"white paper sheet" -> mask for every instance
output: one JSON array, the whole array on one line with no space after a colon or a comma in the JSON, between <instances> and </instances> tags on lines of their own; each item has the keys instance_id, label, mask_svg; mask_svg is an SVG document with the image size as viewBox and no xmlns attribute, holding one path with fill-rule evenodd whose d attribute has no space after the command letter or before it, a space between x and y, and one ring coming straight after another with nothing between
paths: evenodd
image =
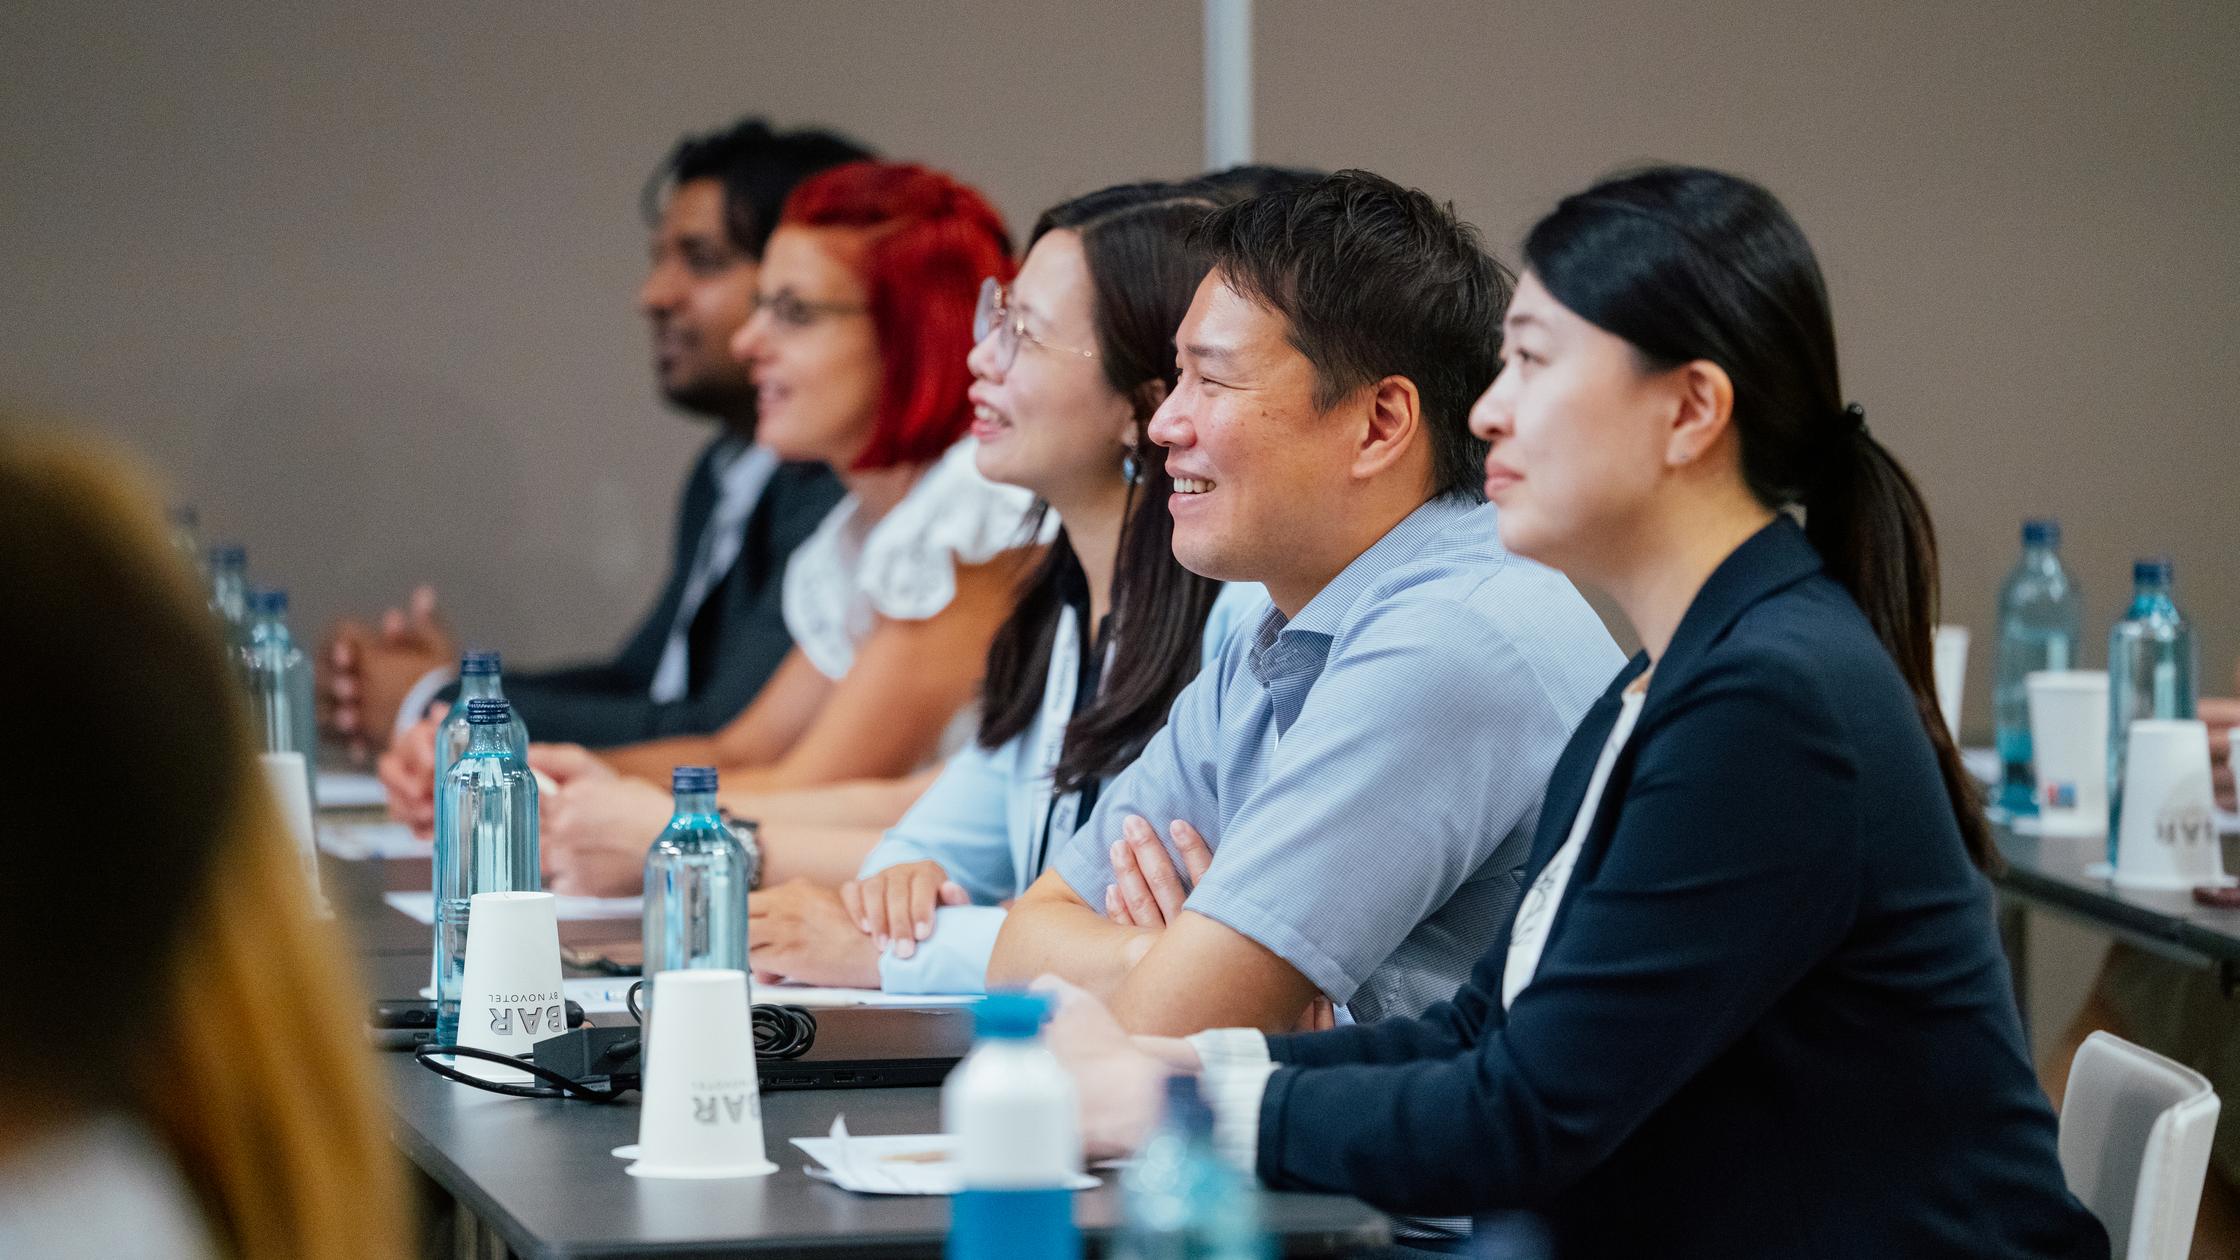
<instances>
[{"instance_id":1,"label":"white paper sheet","mask_svg":"<svg viewBox=\"0 0 2240 1260\"><path fill-rule=\"evenodd\" d=\"M383 806L386 800L385 792L377 777L370 773L357 771L321 770L316 775L316 794L320 809L357 809Z\"/></svg>"},{"instance_id":2,"label":"white paper sheet","mask_svg":"<svg viewBox=\"0 0 2240 1260\"><path fill-rule=\"evenodd\" d=\"M556 918L565 921L625 918L640 917L642 898L637 896L610 898L559 896L556 900ZM423 923L434 923L434 894L429 891L393 891L384 894L385 903Z\"/></svg>"},{"instance_id":3,"label":"white paper sheet","mask_svg":"<svg viewBox=\"0 0 2240 1260\"><path fill-rule=\"evenodd\" d=\"M963 1005L978 1001L979 995L897 995L874 990L817 987L777 983L754 983L751 988L754 1002L795 1005L812 1008L853 1007L913 1007ZM583 1006L587 1014L623 1014L627 1012L626 993L636 977L589 977L565 979L566 996Z\"/></svg>"},{"instance_id":4,"label":"white paper sheet","mask_svg":"<svg viewBox=\"0 0 2240 1260\"><path fill-rule=\"evenodd\" d=\"M372 822L355 822L321 819L317 828L320 848L334 857L345 860L360 860L398 858L428 858L432 856L432 842L416 839L406 824L386 821Z\"/></svg>"},{"instance_id":5,"label":"white paper sheet","mask_svg":"<svg viewBox=\"0 0 2240 1260\"><path fill-rule=\"evenodd\" d=\"M950 1195L961 1189L961 1171L956 1162L956 1139L947 1135L914 1135L850 1136L843 1115L837 1116L826 1138L792 1138L792 1143L823 1166L805 1169L809 1175L857 1193L899 1195ZM1100 1182L1093 1176L1078 1173L1066 1188L1076 1190L1095 1188Z\"/></svg>"}]
</instances>

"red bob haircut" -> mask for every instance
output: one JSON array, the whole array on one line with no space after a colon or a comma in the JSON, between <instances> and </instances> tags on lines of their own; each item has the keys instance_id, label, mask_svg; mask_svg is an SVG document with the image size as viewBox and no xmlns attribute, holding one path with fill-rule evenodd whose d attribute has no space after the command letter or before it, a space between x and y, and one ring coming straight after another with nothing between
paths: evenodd
<instances>
[{"instance_id":1,"label":"red bob haircut","mask_svg":"<svg viewBox=\"0 0 2240 1260\"><path fill-rule=\"evenodd\" d=\"M973 345L972 327L980 285L990 275L1007 283L1015 272L1004 220L980 192L942 173L914 164L867 160L832 167L799 183L787 202L779 225L859 230L867 243L855 263L868 289L868 306L883 363L879 410L871 440L854 466L863 470L934 462L967 431L970 423L968 355Z\"/></svg>"}]
</instances>

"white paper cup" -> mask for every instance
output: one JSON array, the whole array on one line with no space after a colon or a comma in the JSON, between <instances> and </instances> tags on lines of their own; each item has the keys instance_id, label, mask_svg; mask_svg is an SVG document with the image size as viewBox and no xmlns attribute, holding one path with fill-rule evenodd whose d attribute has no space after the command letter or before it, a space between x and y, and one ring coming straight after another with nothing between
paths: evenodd
<instances>
[{"instance_id":1,"label":"white paper cup","mask_svg":"<svg viewBox=\"0 0 2240 1260\"><path fill-rule=\"evenodd\" d=\"M766 1155L746 975L740 970L700 969L660 972L655 978L647 1028L638 1157L625 1171L640 1177L699 1179L755 1177L777 1171Z\"/></svg>"},{"instance_id":2,"label":"white paper cup","mask_svg":"<svg viewBox=\"0 0 2240 1260\"><path fill-rule=\"evenodd\" d=\"M259 755L266 781L280 813L296 843L297 854L308 886L316 897L319 887L314 806L310 794L307 765L301 752L266 752Z\"/></svg>"},{"instance_id":3,"label":"white paper cup","mask_svg":"<svg viewBox=\"0 0 2240 1260\"><path fill-rule=\"evenodd\" d=\"M2041 835L2078 838L2104 836L2107 828L2108 680L2104 671L2038 671L2026 676L2038 809L2038 829Z\"/></svg>"},{"instance_id":4,"label":"white paper cup","mask_svg":"<svg viewBox=\"0 0 2240 1260\"><path fill-rule=\"evenodd\" d=\"M566 1019L554 895L546 892L492 892L475 894L471 899L460 1000L459 1045L510 1055L525 1055L537 1042L566 1032ZM462 1056L455 1064L461 1071L493 1081L518 1083L532 1079L529 1073Z\"/></svg>"},{"instance_id":5,"label":"white paper cup","mask_svg":"<svg viewBox=\"0 0 2240 1260\"><path fill-rule=\"evenodd\" d=\"M1967 627L1955 625L1940 625L1935 629L1933 644L1933 663L1936 694L1949 733L1957 746L1959 738L1960 716L1963 699L1970 634Z\"/></svg>"},{"instance_id":6,"label":"white paper cup","mask_svg":"<svg viewBox=\"0 0 2240 1260\"><path fill-rule=\"evenodd\" d=\"M2204 884L2222 885L2227 882L2215 817L2207 728L2199 719L2141 719L2130 724L2113 879L2119 886L2160 889L2187 889Z\"/></svg>"}]
</instances>

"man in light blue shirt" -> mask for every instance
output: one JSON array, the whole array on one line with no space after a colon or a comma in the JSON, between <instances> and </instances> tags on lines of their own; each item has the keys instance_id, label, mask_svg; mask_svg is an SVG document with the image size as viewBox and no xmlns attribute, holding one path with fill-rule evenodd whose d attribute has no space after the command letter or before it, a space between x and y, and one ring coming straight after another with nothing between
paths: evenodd
<instances>
[{"instance_id":1,"label":"man in light blue shirt","mask_svg":"<svg viewBox=\"0 0 2240 1260\"><path fill-rule=\"evenodd\" d=\"M1181 380L1149 428L1174 478L1174 552L1193 572L1265 585L1276 607L1185 690L1138 762L1107 785L1093 813L1004 922L987 971L990 986L1018 985L1051 971L1102 994L1133 1032L1181 1034L1222 1026L1290 1027L1319 994L1361 1019L1416 1012L1454 992L1512 914L1542 789L1569 732L1624 661L1599 619L1561 575L1505 553L1479 490L1485 449L1466 432L1467 408L1493 377L1508 279L1449 209L1373 175L1347 172L1215 212L1200 231L1215 261L1176 337ZM1180 865L1170 823L1196 828L1213 860L1172 920L1152 926L1106 919L1115 846L1135 845L1123 870ZM1168 835L1125 834L1133 817Z\"/></svg>"}]
</instances>

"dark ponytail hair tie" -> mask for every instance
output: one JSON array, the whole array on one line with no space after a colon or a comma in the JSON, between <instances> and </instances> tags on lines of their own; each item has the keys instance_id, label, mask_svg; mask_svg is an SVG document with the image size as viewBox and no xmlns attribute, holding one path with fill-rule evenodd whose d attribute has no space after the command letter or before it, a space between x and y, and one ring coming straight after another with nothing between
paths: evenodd
<instances>
[{"instance_id":1,"label":"dark ponytail hair tie","mask_svg":"<svg viewBox=\"0 0 2240 1260\"><path fill-rule=\"evenodd\" d=\"M1867 433L1865 408L1857 402L1850 402L1842 411L1842 422L1847 433L1865 436Z\"/></svg>"}]
</instances>

